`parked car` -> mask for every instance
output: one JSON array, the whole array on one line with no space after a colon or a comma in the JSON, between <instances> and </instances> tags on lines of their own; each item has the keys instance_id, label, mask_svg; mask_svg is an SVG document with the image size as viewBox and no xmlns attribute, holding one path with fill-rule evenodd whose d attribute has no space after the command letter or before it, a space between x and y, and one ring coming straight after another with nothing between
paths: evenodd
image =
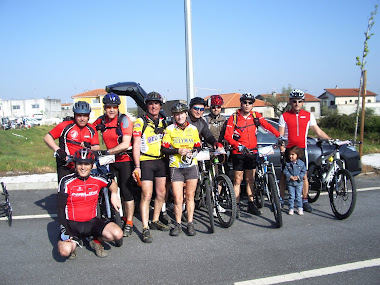
<instances>
[{"instance_id":1,"label":"parked car","mask_svg":"<svg viewBox=\"0 0 380 285\"><path fill-rule=\"evenodd\" d=\"M354 176L360 174L362 170L362 166L359 154L354 146L343 145L340 149L341 158L345 161L346 168L351 172ZM315 163L317 159L321 154L320 148L316 146L317 139L309 137L307 139L308 165L310 166L313 163ZM264 146L275 143L279 140L270 132L261 127L258 128L257 136L258 146ZM280 153L279 149L276 149L274 154L269 157L269 159L274 165L276 169L277 178L281 171ZM323 147L325 153L331 153L334 147L327 144ZM274 119L265 119L272 125L278 130L278 122Z\"/></svg>"}]
</instances>

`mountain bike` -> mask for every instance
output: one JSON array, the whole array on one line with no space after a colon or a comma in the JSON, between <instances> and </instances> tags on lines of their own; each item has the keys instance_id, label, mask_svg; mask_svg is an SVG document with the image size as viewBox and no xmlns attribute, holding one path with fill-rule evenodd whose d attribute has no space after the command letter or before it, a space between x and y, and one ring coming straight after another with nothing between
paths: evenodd
<instances>
[{"instance_id":1,"label":"mountain bike","mask_svg":"<svg viewBox=\"0 0 380 285\"><path fill-rule=\"evenodd\" d=\"M274 164L268 161L268 156L274 153L274 148L277 147L277 144L267 146L263 147L258 147L257 152L257 163L255 175L255 192L256 204L259 208L263 207L265 202L264 197L266 197L271 204L271 211L273 212L277 228L282 227L283 223L280 202L280 194L278 183L275 174Z\"/></svg>"},{"instance_id":2,"label":"mountain bike","mask_svg":"<svg viewBox=\"0 0 380 285\"><path fill-rule=\"evenodd\" d=\"M340 220L348 218L352 213L355 207L356 201L356 184L354 178L350 172L346 169L344 160L341 159L340 154L340 147L347 144L350 145L362 143L360 142L353 142L348 140L344 141L320 139L317 141L317 145L321 150L321 156L317 159L316 163L311 164L308 170L308 175L309 189L308 198L310 203L316 202L320 195L321 191L327 191L329 196L330 205L335 216ZM324 153L323 142L335 147L331 153Z\"/></svg>"},{"instance_id":3,"label":"mountain bike","mask_svg":"<svg viewBox=\"0 0 380 285\"><path fill-rule=\"evenodd\" d=\"M222 227L228 228L232 225L236 217L236 198L232 183L229 177L222 172L218 173L217 168L220 163L217 155L224 154L216 151L212 152L209 147L204 147L196 156L200 171L200 176L196 196L199 196L197 204L197 208L205 206L207 210L210 222L210 227L212 234L215 230L214 217L214 210L219 221ZM211 163L206 163L208 161Z\"/></svg>"},{"instance_id":4,"label":"mountain bike","mask_svg":"<svg viewBox=\"0 0 380 285\"><path fill-rule=\"evenodd\" d=\"M8 225L11 226L12 224L12 208L9 199L9 194L3 182L1 182L2 189L2 193L0 194L4 195L5 199L5 202L1 203L0 204L0 216L3 217L7 217L8 219Z\"/></svg>"}]
</instances>

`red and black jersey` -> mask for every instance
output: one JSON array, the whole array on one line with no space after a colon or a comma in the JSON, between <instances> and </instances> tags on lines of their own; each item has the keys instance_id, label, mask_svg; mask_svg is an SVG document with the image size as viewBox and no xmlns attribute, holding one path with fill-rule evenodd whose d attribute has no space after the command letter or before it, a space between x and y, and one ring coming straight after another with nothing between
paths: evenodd
<instances>
[{"instance_id":1,"label":"red and black jersey","mask_svg":"<svg viewBox=\"0 0 380 285\"><path fill-rule=\"evenodd\" d=\"M231 115L227 122L226 129L224 137L227 141L233 148L232 154L239 154L238 147L240 144L246 146L248 149L253 150L257 147L257 137L256 139L257 128L255 123L254 118L258 119L261 126L267 130L271 132L277 137L279 137L279 132L269 123L264 119L260 113L251 111L247 117L243 117L240 112L240 109L236 113L236 122L234 119L235 115ZM234 133L238 138L240 139L236 140L234 139Z\"/></svg>"},{"instance_id":2,"label":"red and black jersey","mask_svg":"<svg viewBox=\"0 0 380 285\"><path fill-rule=\"evenodd\" d=\"M65 121L59 124L48 133L55 139L59 139L59 147L64 150L67 154L72 155L76 152L75 151L82 148L80 145L83 142L87 142L93 145L99 145L99 141L97 132L95 130L91 125L87 124L85 127L81 128L76 124L74 120L68 120L70 121ZM72 162L68 167L73 168Z\"/></svg>"},{"instance_id":3,"label":"red and black jersey","mask_svg":"<svg viewBox=\"0 0 380 285\"><path fill-rule=\"evenodd\" d=\"M112 182L109 178L96 174L92 174L87 178L83 178L75 173L67 175L61 179L58 189L58 220L67 230L67 225L66 221L68 220L80 222L86 222L97 216L97 204L100 190L104 187L108 187Z\"/></svg>"}]
</instances>

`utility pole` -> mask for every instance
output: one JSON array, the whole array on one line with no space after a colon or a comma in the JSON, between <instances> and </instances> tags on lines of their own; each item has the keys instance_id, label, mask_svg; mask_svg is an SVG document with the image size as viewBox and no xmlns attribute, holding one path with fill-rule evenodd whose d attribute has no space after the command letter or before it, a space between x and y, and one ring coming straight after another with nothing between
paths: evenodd
<instances>
[{"instance_id":1,"label":"utility pole","mask_svg":"<svg viewBox=\"0 0 380 285\"><path fill-rule=\"evenodd\" d=\"M189 103L192 97L193 99L194 97L194 83L193 66L192 43L192 36L191 13L191 0L184 0L185 24L185 34L186 56L186 71L187 79L186 77L187 95L187 102Z\"/></svg>"}]
</instances>

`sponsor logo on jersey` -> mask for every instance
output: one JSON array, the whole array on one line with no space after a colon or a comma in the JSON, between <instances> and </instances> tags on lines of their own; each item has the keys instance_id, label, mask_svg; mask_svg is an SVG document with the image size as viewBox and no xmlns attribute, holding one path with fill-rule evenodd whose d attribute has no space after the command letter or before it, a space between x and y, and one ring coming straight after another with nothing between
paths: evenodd
<instances>
[{"instance_id":1,"label":"sponsor logo on jersey","mask_svg":"<svg viewBox=\"0 0 380 285\"><path fill-rule=\"evenodd\" d=\"M151 136L147 138L147 142L150 143L156 142L156 141L160 140L161 136L159 135L153 135L155 136Z\"/></svg>"},{"instance_id":2,"label":"sponsor logo on jersey","mask_svg":"<svg viewBox=\"0 0 380 285\"><path fill-rule=\"evenodd\" d=\"M72 193L72 196L75 197L86 197L91 196L98 195L97 191L91 191L87 193Z\"/></svg>"},{"instance_id":3,"label":"sponsor logo on jersey","mask_svg":"<svg viewBox=\"0 0 380 285\"><path fill-rule=\"evenodd\" d=\"M173 143L176 144L181 144L194 143L194 142L193 138L173 138Z\"/></svg>"},{"instance_id":4,"label":"sponsor logo on jersey","mask_svg":"<svg viewBox=\"0 0 380 285\"><path fill-rule=\"evenodd\" d=\"M76 130L72 130L69 135L71 139L76 139L78 136L79 135L77 131Z\"/></svg>"}]
</instances>

